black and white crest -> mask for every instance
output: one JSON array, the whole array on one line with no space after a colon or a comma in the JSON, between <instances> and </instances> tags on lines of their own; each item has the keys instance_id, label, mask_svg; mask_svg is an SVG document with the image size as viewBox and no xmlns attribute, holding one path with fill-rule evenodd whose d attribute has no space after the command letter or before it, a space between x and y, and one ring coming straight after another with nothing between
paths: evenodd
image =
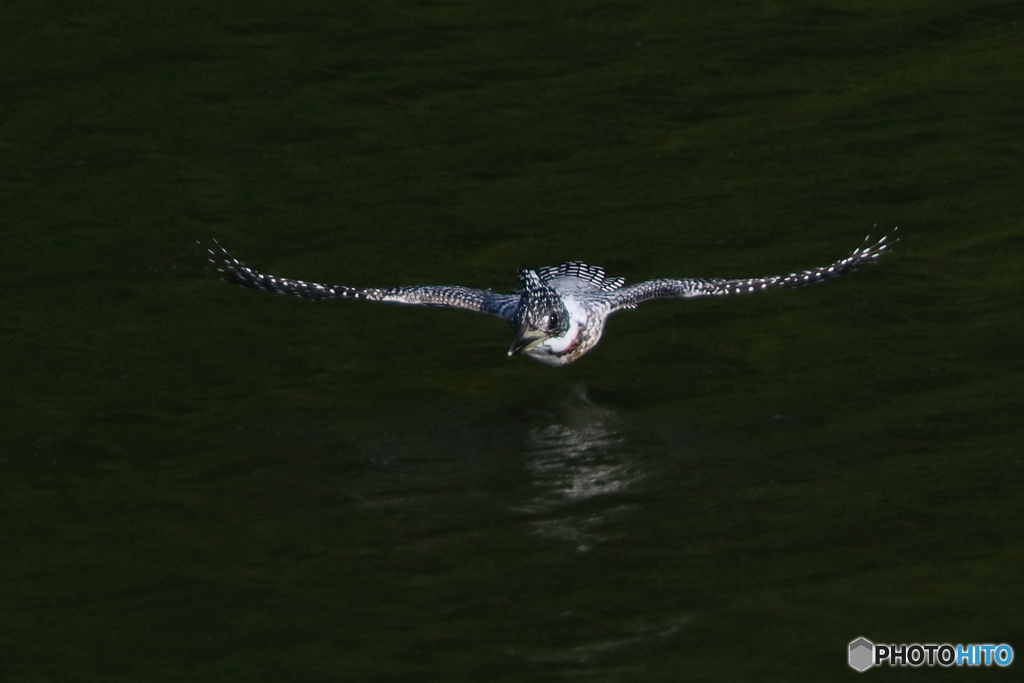
<instances>
[{"instance_id":1,"label":"black and white crest","mask_svg":"<svg viewBox=\"0 0 1024 683\"><path fill-rule=\"evenodd\" d=\"M620 277L610 278L606 277L604 269L598 266L592 266L580 261L573 261L552 267L544 267L537 269L538 275L542 281L546 283L556 278L563 277L573 277L587 282L594 287L606 291L614 291L620 289L625 283L625 278Z\"/></svg>"},{"instance_id":2,"label":"black and white crest","mask_svg":"<svg viewBox=\"0 0 1024 683\"><path fill-rule=\"evenodd\" d=\"M546 280L536 271L529 269L520 269L518 274L523 287L516 292L520 295L519 306L511 321L515 328L520 329L525 325L536 328L547 327L546 322L553 317L556 325L567 325L568 317L562 298L557 291L550 286L550 278Z\"/></svg>"}]
</instances>

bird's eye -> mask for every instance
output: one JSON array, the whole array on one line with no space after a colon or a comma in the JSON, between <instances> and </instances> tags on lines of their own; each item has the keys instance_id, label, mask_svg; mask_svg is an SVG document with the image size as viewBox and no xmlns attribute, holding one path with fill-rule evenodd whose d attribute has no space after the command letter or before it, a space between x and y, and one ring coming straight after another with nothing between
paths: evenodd
<instances>
[{"instance_id":1,"label":"bird's eye","mask_svg":"<svg viewBox=\"0 0 1024 683\"><path fill-rule=\"evenodd\" d=\"M557 315L553 314L548 317L548 327L553 328L557 327L558 323L558 319Z\"/></svg>"}]
</instances>

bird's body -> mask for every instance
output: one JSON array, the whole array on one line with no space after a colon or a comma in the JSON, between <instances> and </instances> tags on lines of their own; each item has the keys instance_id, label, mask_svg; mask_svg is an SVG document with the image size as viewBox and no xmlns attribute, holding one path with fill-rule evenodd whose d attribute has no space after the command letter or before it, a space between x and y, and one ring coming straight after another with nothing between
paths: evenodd
<instances>
[{"instance_id":1,"label":"bird's body","mask_svg":"<svg viewBox=\"0 0 1024 683\"><path fill-rule=\"evenodd\" d=\"M840 275L877 258L889 248L888 235L873 243L866 242L846 257L829 265L788 275L746 279L659 279L626 286L624 278L608 278L602 268L576 261L534 270L519 269L521 287L512 294L497 294L492 291L453 286L424 286L381 288L361 288L313 283L268 275L248 267L217 244L207 250L212 267L230 282L248 287L314 300L349 299L459 308L494 315L509 321L518 334L508 354L523 353L545 364L556 366L573 362L593 348L601 338L608 316L620 310L635 308L639 303L658 298L686 298L746 293L777 287L797 287Z\"/></svg>"}]
</instances>

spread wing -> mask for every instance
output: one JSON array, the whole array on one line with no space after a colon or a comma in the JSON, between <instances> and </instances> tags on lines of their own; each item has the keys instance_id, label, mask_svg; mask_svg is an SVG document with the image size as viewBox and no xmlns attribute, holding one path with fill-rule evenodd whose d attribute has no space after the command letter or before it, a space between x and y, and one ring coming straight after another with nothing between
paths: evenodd
<instances>
[{"instance_id":1,"label":"spread wing","mask_svg":"<svg viewBox=\"0 0 1024 683\"><path fill-rule=\"evenodd\" d=\"M519 303L519 296L496 294L490 290L484 290L455 286L420 286L377 288L357 288L339 285L331 285L278 277L260 272L247 266L216 243L206 249L209 265L227 281L241 286L318 301L337 299L351 299L419 305L451 307L489 314L508 319L513 318Z\"/></svg>"},{"instance_id":2,"label":"spread wing","mask_svg":"<svg viewBox=\"0 0 1024 683\"><path fill-rule=\"evenodd\" d=\"M689 298L703 296L717 296L755 292L774 287L798 287L840 275L876 259L887 250L896 239L889 240L896 230L872 243L869 242L870 236L847 256L829 265L788 275L746 279L661 279L647 281L619 289L612 298L612 311L633 308L639 303L658 298Z\"/></svg>"}]
</instances>

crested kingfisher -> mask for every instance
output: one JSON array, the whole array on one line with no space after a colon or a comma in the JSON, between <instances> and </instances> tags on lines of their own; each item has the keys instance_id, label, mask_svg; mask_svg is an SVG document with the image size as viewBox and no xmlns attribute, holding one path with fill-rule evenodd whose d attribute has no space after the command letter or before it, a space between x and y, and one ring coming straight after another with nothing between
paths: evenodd
<instances>
[{"instance_id":1,"label":"crested kingfisher","mask_svg":"<svg viewBox=\"0 0 1024 683\"><path fill-rule=\"evenodd\" d=\"M657 279L626 286L623 277L607 277L602 268L575 261L552 267L518 270L521 287L510 294L456 286L420 286L365 288L323 284L272 276L249 268L217 243L207 249L209 264L228 282L252 288L314 300L347 299L457 308L494 315L509 321L517 335L507 355L523 354L547 365L560 366L574 362L593 348L601 338L608 316L616 312L634 308L640 303L659 298L687 298L748 293L779 287L797 287L840 275L876 259L891 247L891 233L873 242L868 238L845 257L828 265L787 275L744 279Z\"/></svg>"}]
</instances>

